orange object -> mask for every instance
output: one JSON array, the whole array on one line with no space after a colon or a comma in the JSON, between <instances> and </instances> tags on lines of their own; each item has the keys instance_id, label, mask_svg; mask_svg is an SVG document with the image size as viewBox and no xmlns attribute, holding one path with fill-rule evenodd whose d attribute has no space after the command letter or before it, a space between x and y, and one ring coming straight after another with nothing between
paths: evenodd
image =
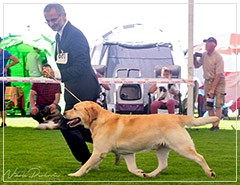
<instances>
[{"instance_id":1,"label":"orange object","mask_svg":"<svg viewBox=\"0 0 240 185\"><path fill-rule=\"evenodd\" d=\"M5 95L5 102L10 102L8 101L12 102L11 105L12 106L18 106L20 108L24 109L25 106L24 93L21 87L11 87L7 86L6 88ZM7 107L7 109L10 108L12 107Z\"/></svg>"}]
</instances>

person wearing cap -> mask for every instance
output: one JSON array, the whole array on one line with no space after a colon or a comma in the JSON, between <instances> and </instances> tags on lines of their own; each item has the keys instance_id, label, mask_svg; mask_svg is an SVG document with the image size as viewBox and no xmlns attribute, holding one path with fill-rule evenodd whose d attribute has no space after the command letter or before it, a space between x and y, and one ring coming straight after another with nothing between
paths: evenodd
<instances>
[{"instance_id":1,"label":"person wearing cap","mask_svg":"<svg viewBox=\"0 0 240 185\"><path fill-rule=\"evenodd\" d=\"M42 65L42 61L43 63L41 56L40 57L40 52L41 50L39 48L35 47L34 46L32 51L28 53L26 63L26 69L28 72L30 77L40 77L41 75Z\"/></svg>"},{"instance_id":2,"label":"person wearing cap","mask_svg":"<svg viewBox=\"0 0 240 185\"><path fill-rule=\"evenodd\" d=\"M158 113L158 109L161 108L167 108L169 114L174 114L175 112L175 108L179 103L179 98L178 94L179 92L179 88L174 84L167 84L166 86L162 86L158 87L157 84L153 84L149 89L149 91L148 92L152 94L152 93L156 92L157 95L156 100L153 101L150 106L150 112L151 114L155 114ZM171 71L169 68L165 67L162 68L161 77L164 78L171 78Z\"/></svg>"},{"instance_id":3,"label":"person wearing cap","mask_svg":"<svg viewBox=\"0 0 240 185\"><path fill-rule=\"evenodd\" d=\"M7 76L7 72L9 69L11 67L19 63L19 59L7 51L1 48L0 49L0 71L1 77L5 77ZM5 104L4 100L6 87L6 83L2 82L0 82L0 105L0 112L2 119L1 127L5 127L7 126L6 121L6 117ZM0 36L0 42L1 44L2 39ZM10 60L12 62L7 62Z\"/></svg>"},{"instance_id":4,"label":"person wearing cap","mask_svg":"<svg viewBox=\"0 0 240 185\"><path fill-rule=\"evenodd\" d=\"M194 67L198 69L201 65L203 68L204 87L205 97L205 101L204 101L207 112L208 110L209 116L218 116L221 120L222 113L222 109L220 108L224 105L225 87L224 65L224 62L222 57L215 49L217 45L217 40L213 37L209 37L208 39L204 39L203 42L205 42L205 49L206 51L201 55L203 56L196 56L194 53ZM219 122L213 124L210 130L214 131L219 130Z\"/></svg>"}]
</instances>

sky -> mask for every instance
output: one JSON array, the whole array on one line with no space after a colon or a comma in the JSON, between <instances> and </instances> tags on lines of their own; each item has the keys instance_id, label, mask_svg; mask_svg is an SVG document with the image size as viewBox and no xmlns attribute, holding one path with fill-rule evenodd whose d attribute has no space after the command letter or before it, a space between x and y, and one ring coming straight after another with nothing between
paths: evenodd
<instances>
[{"instance_id":1,"label":"sky","mask_svg":"<svg viewBox=\"0 0 240 185\"><path fill-rule=\"evenodd\" d=\"M90 44L93 45L95 40L96 40L104 34L116 27L136 23L140 23L161 29L174 39L179 40L185 49L188 45L188 0L160 0L136 1L132 0L112 1L82 0L80 4L70 0L60 0L56 2L63 4L66 11L68 20L82 31L86 36ZM239 5L236 0L194 0L194 25L193 34L194 44L201 43L203 39L213 36L217 38L217 39L231 33L236 33L238 29L237 21L240 14L238 13ZM55 2L50 0L34 1L21 1L21 3L16 0L1 0L1 6L2 14L0 17L0 25L2 25L2 29L0 31L0 36L4 37L10 34L30 34L28 33L42 34L46 35L53 39L55 34L48 26L45 22L43 14L43 9L47 3Z\"/></svg>"}]
</instances>

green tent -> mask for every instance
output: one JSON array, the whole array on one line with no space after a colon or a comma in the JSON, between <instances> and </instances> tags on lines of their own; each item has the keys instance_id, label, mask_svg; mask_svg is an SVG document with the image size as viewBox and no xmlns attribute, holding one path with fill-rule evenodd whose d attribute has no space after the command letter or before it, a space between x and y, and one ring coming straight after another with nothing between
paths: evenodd
<instances>
[{"instance_id":1,"label":"green tent","mask_svg":"<svg viewBox=\"0 0 240 185\"><path fill-rule=\"evenodd\" d=\"M47 63L47 57L49 57L53 56L54 50L54 41L43 35L35 36L30 36L26 37L19 35L10 35L6 37L5 37L0 44L0 48L2 48L8 51L13 55L17 57L20 61L17 65L11 67L10 74L12 76L24 77L28 77L28 74L26 69L25 68L26 64L26 60L27 54L33 50L33 47L37 47L37 48L41 49L40 55L41 55L43 62L43 63ZM25 105L25 112L29 113L29 96L31 85L31 83L15 82L10 82L11 86L17 87L21 87L24 93ZM17 109L17 107L12 107L14 108L10 110L6 110L11 114L15 114L15 109Z\"/></svg>"}]
</instances>

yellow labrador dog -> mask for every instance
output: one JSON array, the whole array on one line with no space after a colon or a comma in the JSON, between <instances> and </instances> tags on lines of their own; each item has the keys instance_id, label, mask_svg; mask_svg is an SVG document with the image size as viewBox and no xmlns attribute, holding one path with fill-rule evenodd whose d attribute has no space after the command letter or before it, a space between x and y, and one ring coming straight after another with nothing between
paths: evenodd
<instances>
[{"instance_id":1,"label":"yellow labrador dog","mask_svg":"<svg viewBox=\"0 0 240 185\"><path fill-rule=\"evenodd\" d=\"M168 155L171 149L172 149L181 155L198 163L209 177L213 178L216 176L214 171L210 168L203 157L196 152L193 141L184 127L187 126L198 126L219 121L218 117L208 117L194 118L189 116L168 114L135 115L122 115L113 113L104 109L96 103L88 101L83 101L75 105L74 108L65 112L65 118L72 120L68 122L69 126L75 126L81 124L90 129L92 133L93 143L93 153L87 162L76 172L68 175L71 176L81 176L88 172L91 169L98 165L109 152L120 154L124 157L129 171L134 174L141 177L154 177L164 170L168 165ZM158 168L149 173L146 173L142 170L137 168L135 157L135 153L140 151L152 149L156 151L158 160Z\"/></svg>"}]
</instances>

